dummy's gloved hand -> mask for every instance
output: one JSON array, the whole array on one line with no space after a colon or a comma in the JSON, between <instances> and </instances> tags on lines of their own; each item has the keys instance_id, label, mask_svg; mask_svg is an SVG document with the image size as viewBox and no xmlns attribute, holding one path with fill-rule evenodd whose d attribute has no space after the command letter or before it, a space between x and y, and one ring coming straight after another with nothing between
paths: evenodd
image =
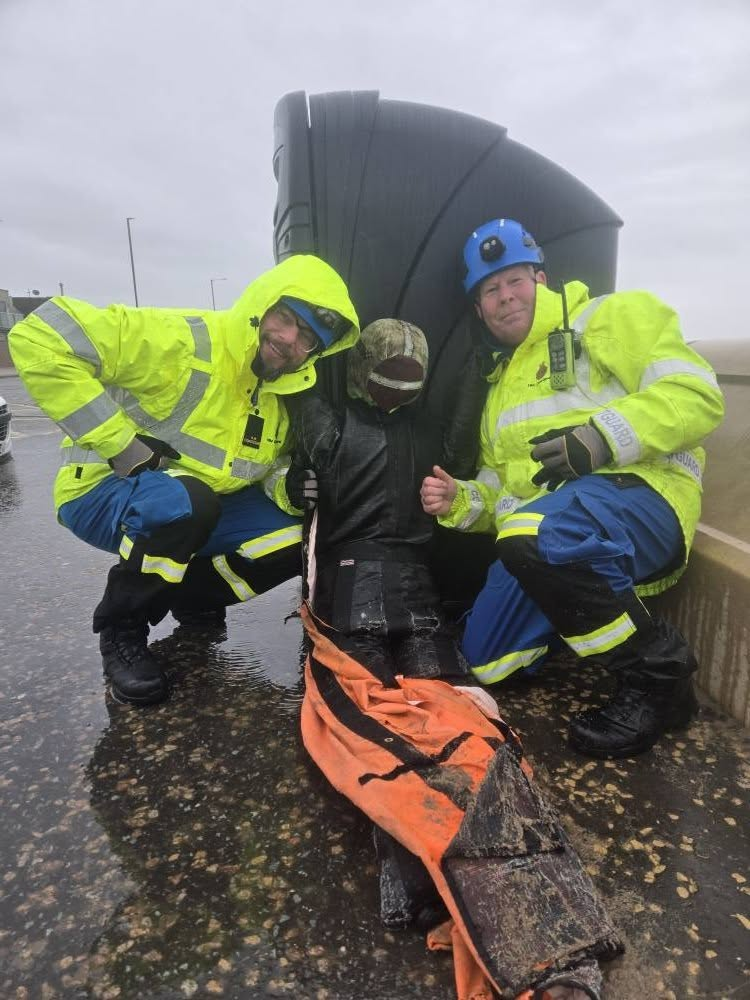
<instances>
[{"instance_id":1,"label":"dummy's gloved hand","mask_svg":"<svg viewBox=\"0 0 750 1000\"><path fill-rule=\"evenodd\" d=\"M318 502L318 483L315 470L308 468L303 468L292 463L286 475L285 486L288 498L294 507L301 510L313 510Z\"/></svg>"},{"instance_id":2,"label":"dummy's gloved hand","mask_svg":"<svg viewBox=\"0 0 750 1000\"><path fill-rule=\"evenodd\" d=\"M541 982L537 986L533 994L533 1000L591 1000L600 1000L603 986L603 979L601 971L595 959L585 959L571 967L553 972Z\"/></svg>"},{"instance_id":3,"label":"dummy's gloved hand","mask_svg":"<svg viewBox=\"0 0 750 1000\"><path fill-rule=\"evenodd\" d=\"M548 490L553 490L564 481L578 478L591 473L611 461L612 455L606 441L593 424L588 424L554 429L531 439L529 443L535 446L530 454L533 459L542 463L542 469L532 477L532 482L539 487L546 484Z\"/></svg>"},{"instance_id":4,"label":"dummy's gloved hand","mask_svg":"<svg viewBox=\"0 0 750 1000\"><path fill-rule=\"evenodd\" d=\"M159 468L163 459L180 459L182 455L164 441L144 434L137 434L132 442L119 454L108 460L108 463L116 475L122 478L133 477L146 470L155 470Z\"/></svg>"}]
</instances>

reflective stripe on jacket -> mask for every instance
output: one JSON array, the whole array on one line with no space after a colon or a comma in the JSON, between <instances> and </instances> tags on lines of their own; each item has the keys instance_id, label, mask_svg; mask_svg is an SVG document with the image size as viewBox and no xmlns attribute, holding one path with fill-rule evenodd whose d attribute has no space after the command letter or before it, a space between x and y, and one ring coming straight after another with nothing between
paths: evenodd
<instances>
[{"instance_id":1,"label":"reflective stripe on jacket","mask_svg":"<svg viewBox=\"0 0 750 1000\"><path fill-rule=\"evenodd\" d=\"M30 394L65 433L62 466L55 484L55 507L85 493L112 472L106 461L122 451L138 431L169 442L183 457L169 462L169 472L190 473L223 494L269 477L268 493L283 506L289 509L278 462L288 449L289 422L283 397L315 385L314 355L297 371L260 384L250 367L258 348L260 318L283 296L298 297L339 312L353 323L349 331L322 353L331 355L352 345L358 337L358 319L343 281L329 265L314 256L300 255L289 258L254 281L230 310L211 311L111 306L103 309L65 296L52 298L10 331L9 344L13 360ZM262 429L258 441L245 434L251 414Z\"/></svg>"},{"instance_id":2,"label":"reflective stripe on jacket","mask_svg":"<svg viewBox=\"0 0 750 1000\"><path fill-rule=\"evenodd\" d=\"M648 292L620 292L592 301L584 284L572 282L565 287L573 326L581 327L580 354L575 363L576 385L560 391L550 387L547 333L562 326L561 295L538 284L534 322L527 338L494 371L481 425L480 472L474 481L461 483L450 513L440 522L462 530L497 531L510 512L540 493L531 480L541 466L531 458L530 439L553 429L583 424L591 419L610 445L614 461L598 473L614 470L635 473L667 499L679 519L684 534L686 559L700 512L701 480L705 456L699 442L720 424L723 414L723 398L712 369L683 339L676 312ZM642 594L658 593L673 582L682 570L637 589Z\"/></svg>"}]
</instances>

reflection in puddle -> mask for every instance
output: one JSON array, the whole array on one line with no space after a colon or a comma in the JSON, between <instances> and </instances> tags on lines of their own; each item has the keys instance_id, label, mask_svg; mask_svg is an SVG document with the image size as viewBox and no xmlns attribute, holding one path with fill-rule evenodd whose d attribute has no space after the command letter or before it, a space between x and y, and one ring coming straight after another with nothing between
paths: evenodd
<instances>
[{"instance_id":1,"label":"reflection in puddle","mask_svg":"<svg viewBox=\"0 0 750 1000\"><path fill-rule=\"evenodd\" d=\"M4 571L0 620L0 922L0 996L24 1000L172 1000L218 996L239 1000L278 996L306 1000L430 1000L454 996L451 958L426 952L421 934L387 932L380 924L370 826L310 768L299 744L301 629L298 619L283 620L298 604L299 580L229 612L227 634L199 641L178 635L171 617L152 632L156 647L172 664L174 691L169 703L147 710L105 705L98 644L89 624L112 558L82 544L56 524L49 500L59 456L52 435L15 440L15 460L0 467L0 571ZM607 682L595 668L572 671L564 664L544 671L533 684L502 684L502 710L518 727L549 790L632 946L620 967L607 970L608 995L626 997L698 995L739 995L745 981L746 930L738 918L748 879L747 732L703 708L702 719L637 762L588 762L565 751L565 719L604 697Z\"/></svg>"},{"instance_id":2,"label":"reflection in puddle","mask_svg":"<svg viewBox=\"0 0 750 1000\"><path fill-rule=\"evenodd\" d=\"M263 618L242 607L231 612L227 639L202 644L175 633L156 642L155 651L173 664L174 691L169 703L147 711L111 704L109 727L101 734L85 772L92 812L107 835L109 851L118 860L121 893L81 962L87 989L95 996L191 996L199 990L241 996L378 997L404 995L396 982L420 968L436 991L426 988L420 996L445 996L451 979L450 965L425 955L422 937L414 934L386 975L373 954L384 954L393 938L379 923L373 854L368 823L329 789L303 753L297 728L301 698L301 625L297 619ZM357 988L342 985L340 978L354 975Z\"/></svg>"}]
</instances>

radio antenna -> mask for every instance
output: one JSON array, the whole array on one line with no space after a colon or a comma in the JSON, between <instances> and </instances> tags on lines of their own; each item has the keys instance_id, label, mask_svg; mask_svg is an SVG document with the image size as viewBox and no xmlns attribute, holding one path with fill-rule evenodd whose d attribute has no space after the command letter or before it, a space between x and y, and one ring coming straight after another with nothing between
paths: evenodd
<instances>
[{"instance_id":1,"label":"radio antenna","mask_svg":"<svg viewBox=\"0 0 750 1000\"><path fill-rule=\"evenodd\" d=\"M562 301L563 323L563 330L566 331L569 329L569 319L565 287L564 282L561 282L560 291Z\"/></svg>"}]
</instances>

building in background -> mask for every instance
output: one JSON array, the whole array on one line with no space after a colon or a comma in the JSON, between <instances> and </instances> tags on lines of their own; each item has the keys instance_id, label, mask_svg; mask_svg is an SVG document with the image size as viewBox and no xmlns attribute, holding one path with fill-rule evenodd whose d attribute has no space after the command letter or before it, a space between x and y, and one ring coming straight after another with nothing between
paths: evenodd
<instances>
[{"instance_id":1,"label":"building in background","mask_svg":"<svg viewBox=\"0 0 750 1000\"><path fill-rule=\"evenodd\" d=\"M34 296L12 297L6 289L0 288L0 368L12 366L7 346L7 335L12 326L48 300L49 296Z\"/></svg>"},{"instance_id":2,"label":"building in background","mask_svg":"<svg viewBox=\"0 0 750 1000\"><path fill-rule=\"evenodd\" d=\"M49 300L50 296L41 296L35 293L34 295L18 297L14 295L11 299L14 309L18 312L23 319L45 302Z\"/></svg>"},{"instance_id":3,"label":"building in background","mask_svg":"<svg viewBox=\"0 0 750 1000\"><path fill-rule=\"evenodd\" d=\"M4 289L0 288L0 336L7 337L7 333L14 324L23 318L23 314L18 309L8 291Z\"/></svg>"}]
</instances>

